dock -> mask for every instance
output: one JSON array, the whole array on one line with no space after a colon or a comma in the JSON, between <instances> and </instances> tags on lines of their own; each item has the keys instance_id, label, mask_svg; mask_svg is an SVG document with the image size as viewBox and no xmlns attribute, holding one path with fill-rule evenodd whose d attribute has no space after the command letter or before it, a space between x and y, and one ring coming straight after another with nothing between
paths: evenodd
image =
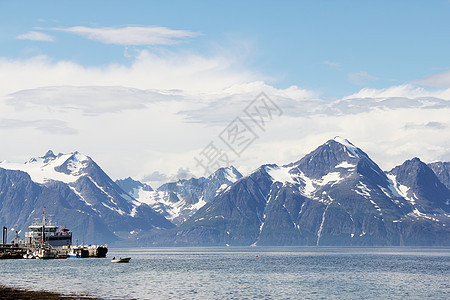
<instances>
[{"instance_id":1,"label":"dock","mask_svg":"<svg viewBox=\"0 0 450 300\"><path fill-rule=\"evenodd\" d=\"M20 259L25 257L23 256L27 253L28 249L11 244L3 244L1 245L0 246L0 259Z\"/></svg>"}]
</instances>

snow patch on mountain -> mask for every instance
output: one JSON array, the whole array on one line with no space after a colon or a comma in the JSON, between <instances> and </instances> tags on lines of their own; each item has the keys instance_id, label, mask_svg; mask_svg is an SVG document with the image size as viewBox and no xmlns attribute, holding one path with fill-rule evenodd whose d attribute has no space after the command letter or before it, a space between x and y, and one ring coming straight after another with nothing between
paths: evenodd
<instances>
[{"instance_id":1,"label":"snow patch on mountain","mask_svg":"<svg viewBox=\"0 0 450 300\"><path fill-rule=\"evenodd\" d=\"M151 207L156 211L164 216L172 222L179 223L176 219L180 218L183 212L193 212L188 214L189 216L207 203L202 198L197 202L193 204L188 204L181 196L173 193L171 197L171 192L165 191L150 191L140 188L138 189L134 189L133 193L134 197L139 200L137 202L145 203ZM173 200L173 195L175 195L179 200L175 202ZM181 220L184 221L183 217Z\"/></svg>"},{"instance_id":2,"label":"snow patch on mountain","mask_svg":"<svg viewBox=\"0 0 450 300\"><path fill-rule=\"evenodd\" d=\"M68 187L82 200L85 204L89 206L93 209L98 212L98 211L93 208L93 205L86 200L81 193L76 190L75 187L71 186Z\"/></svg>"},{"instance_id":3,"label":"snow patch on mountain","mask_svg":"<svg viewBox=\"0 0 450 300\"><path fill-rule=\"evenodd\" d=\"M332 183L331 187L332 186L338 183L344 179L346 177L341 177L341 173L339 172L330 172L322 177L320 180L314 180L313 183L314 184L318 186L324 186L330 183Z\"/></svg>"},{"instance_id":4,"label":"snow patch on mountain","mask_svg":"<svg viewBox=\"0 0 450 300\"><path fill-rule=\"evenodd\" d=\"M293 177L289 172L291 168L287 167L269 166L268 166L264 168L266 171L273 180L274 182L278 182L283 183L288 182L294 184L296 183L293 178Z\"/></svg>"},{"instance_id":5,"label":"snow patch on mountain","mask_svg":"<svg viewBox=\"0 0 450 300\"><path fill-rule=\"evenodd\" d=\"M331 184L331 187L340 182L346 178L341 172L331 172L323 176L319 179L314 179L307 176L298 168L292 169L288 167L266 166L265 169L274 182L289 183L297 186L300 182L300 192L305 196L310 198L319 199L313 196L320 188ZM296 170L296 175L291 171Z\"/></svg>"},{"instance_id":6,"label":"snow patch on mountain","mask_svg":"<svg viewBox=\"0 0 450 300\"><path fill-rule=\"evenodd\" d=\"M23 171L29 174L32 180L35 182L43 184L51 180L57 180L68 184L74 182L84 175L83 169L90 163L90 158L77 152L68 153L68 154L49 155L50 151L45 156L31 159L23 164L11 163L4 161L0 162L0 167L6 169ZM67 174L56 170L60 167L65 164L67 165L67 170L71 173Z\"/></svg>"},{"instance_id":7,"label":"snow patch on mountain","mask_svg":"<svg viewBox=\"0 0 450 300\"><path fill-rule=\"evenodd\" d=\"M435 222L440 222L439 219L430 216L430 215L420 212L417 208L413 208L415 209L410 213L409 212L408 216L411 217L418 219L420 218L425 219L431 220Z\"/></svg>"},{"instance_id":8,"label":"snow patch on mountain","mask_svg":"<svg viewBox=\"0 0 450 300\"><path fill-rule=\"evenodd\" d=\"M314 193L316 189L313 183L313 180L305 175L302 171L297 168L297 169L299 172L299 180L304 183L304 186L300 190L304 196L311 197Z\"/></svg>"},{"instance_id":9,"label":"snow patch on mountain","mask_svg":"<svg viewBox=\"0 0 450 300\"><path fill-rule=\"evenodd\" d=\"M242 175L233 167L223 168L224 175L226 180L231 181L229 182L233 183L242 178Z\"/></svg>"},{"instance_id":10,"label":"snow patch on mountain","mask_svg":"<svg viewBox=\"0 0 450 300\"><path fill-rule=\"evenodd\" d=\"M125 215L126 213L122 210L120 208L112 207L106 204L107 203L102 203L102 205L113 211L114 211L120 214L121 215Z\"/></svg>"},{"instance_id":11,"label":"snow patch on mountain","mask_svg":"<svg viewBox=\"0 0 450 300\"><path fill-rule=\"evenodd\" d=\"M363 182L359 182L356 186L357 189L353 189L354 192L364 197L365 198L370 198L371 196L371 191Z\"/></svg>"},{"instance_id":12,"label":"snow patch on mountain","mask_svg":"<svg viewBox=\"0 0 450 300\"><path fill-rule=\"evenodd\" d=\"M225 190L230 186L226 184L222 184L219 188L216 193L216 196Z\"/></svg>"},{"instance_id":13,"label":"snow patch on mountain","mask_svg":"<svg viewBox=\"0 0 450 300\"><path fill-rule=\"evenodd\" d=\"M401 197L406 199L408 198L407 194L409 189L408 187L401 184L397 182L396 177L395 175L391 174L387 173L389 174L386 174L389 180L389 188L392 193L397 197Z\"/></svg>"},{"instance_id":14,"label":"snow patch on mountain","mask_svg":"<svg viewBox=\"0 0 450 300\"><path fill-rule=\"evenodd\" d=\"M144 190L141 188L138 189L134 189L133 192L133 196L141 202L149 205L153 207L160 203L164 205L169 205L169 194L163 191L148 191Z\"/></svg>"},{"instance_id":15,"label":"snow patch on mountain","mask_svg":"<svg viewBox=\"0 0 450 300\"><path fill-rule=\"evenodd\" d=\"M333 140L343 145L348 152L350 157L360 157L358 148L346 139L339 136L335 136Z\"/></svg>"},{"instance_id":16,"label":"snow patch on mountain","mask_svg":"<svg viewBox=\"0 0 450 300\"><path fill-rule=\"evenodd\" d=\"M357 166L354 164L352 164L346 161L344 161L339 164L334 167L337 168L344 168L348 169L350 168L354 168Z\"/></svg>"}]
</instances>

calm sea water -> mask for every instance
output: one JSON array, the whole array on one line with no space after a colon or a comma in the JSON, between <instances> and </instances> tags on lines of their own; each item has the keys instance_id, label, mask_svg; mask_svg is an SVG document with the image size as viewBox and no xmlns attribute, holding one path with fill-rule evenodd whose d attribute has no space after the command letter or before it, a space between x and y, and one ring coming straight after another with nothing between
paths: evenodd
<instances>
[{"instance_id":1,"label":"calm sea water","mask_svg":"<svg viewBox=\"0 0 450 300\"><path fill-rule=\"evenodd\" d=\"M38 290L46 290L67 293L87 294L106 299L288 299L425 299L450 299L450 249L424 248L345 248L311 247L259 247L237 248L111 248L106 259L96 258L56 260L0 260L0 284ZM132 257L130 264L114 264L109 261L113 256Z\"/></svg>"}]
</instances>

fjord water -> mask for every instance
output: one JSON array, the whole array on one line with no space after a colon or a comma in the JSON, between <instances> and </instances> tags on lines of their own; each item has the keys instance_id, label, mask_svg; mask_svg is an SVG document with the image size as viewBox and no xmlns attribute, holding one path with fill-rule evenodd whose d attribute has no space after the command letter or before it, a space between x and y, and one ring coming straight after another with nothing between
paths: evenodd
<instances>
[{"instance_id":1,"label":"fjord water","mask_svg":"<svg viewBox=\"0 0 450 300\"><path fill-rule=\"evenodd\" d=\"M98 258L55 260L0 260L1 285L20 287L36 290L45 290L67 293L88 294L95 297L110 299L240 299L246 298L263 299L377 299L381 298L398 299L450 299L450 248L411 248L407 247L389 248L281 247L230 247L228 248L113 248L105 259ZM130 264L114 264L109 261L113 257L132 257Z\"/></svg>"}]
</instances>

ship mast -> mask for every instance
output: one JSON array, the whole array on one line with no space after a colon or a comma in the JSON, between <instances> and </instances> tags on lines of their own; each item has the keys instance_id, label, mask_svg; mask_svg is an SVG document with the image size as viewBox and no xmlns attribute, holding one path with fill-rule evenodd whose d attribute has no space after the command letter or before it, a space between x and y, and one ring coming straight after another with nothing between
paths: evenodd
<instances>
[{"instance_id":1,"label":"ship mast","mask_svg":"<svg viewBox=\"0 0 450 300\"><path fill-rule=\"evenodd\" d=\"M45 206L43 209L43 214L42 229L42 243L46 242L45 241L45 220L46 222L45 217Z\"/></svg>"}]
</instances>

